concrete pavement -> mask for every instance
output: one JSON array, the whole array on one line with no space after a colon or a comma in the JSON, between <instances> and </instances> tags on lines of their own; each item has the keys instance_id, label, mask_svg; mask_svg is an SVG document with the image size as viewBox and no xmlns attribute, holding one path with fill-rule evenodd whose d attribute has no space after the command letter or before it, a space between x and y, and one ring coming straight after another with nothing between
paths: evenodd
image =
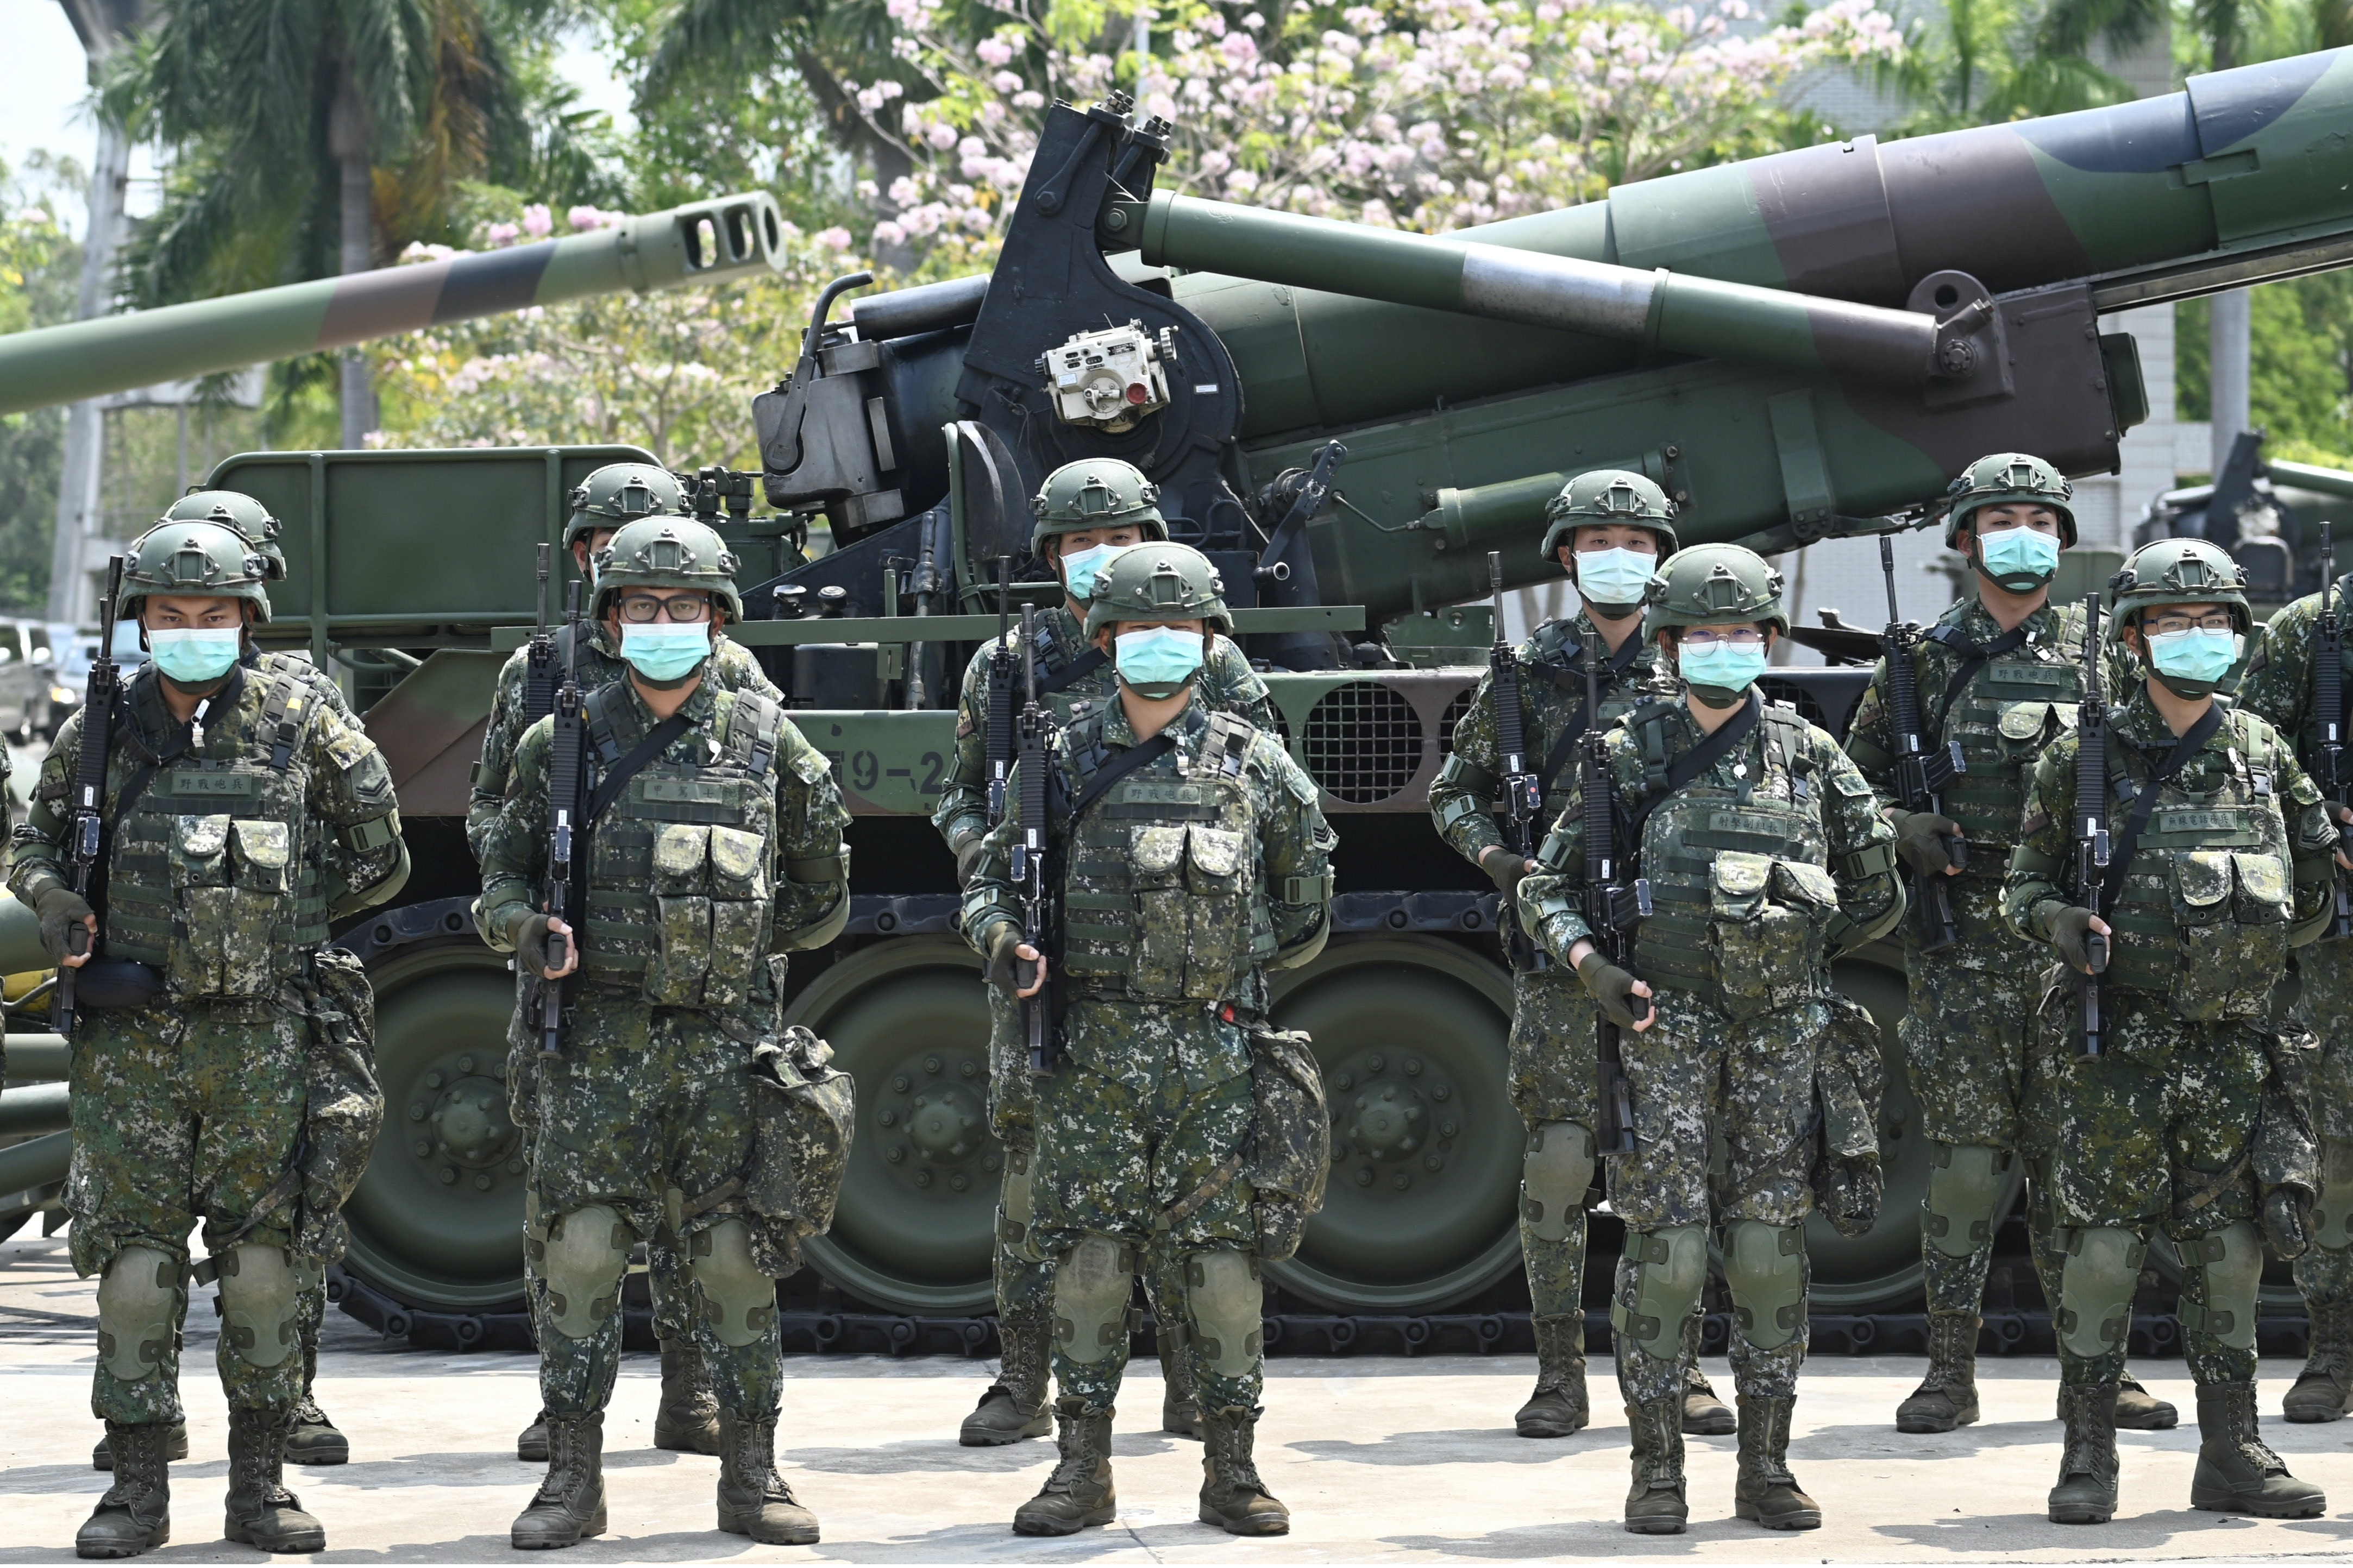
<instances>
[{"instance_id":1,"label":"concrete pavement","mask_svg":"<svg viewBox=\"0 0 2353 1568\"><path fill-rule=\"evenodd\" d=\"M726 1559L867 1562L1609 1558L1788 1563L2139 1560L2353 1555L2353 1423L2265 1428L2295 1471L2332 1489L2332 1511L2315 1521L2254 1521L2192 1511L2186 1503L2196 1444L2190 1385L2179 1360L2141 1364L2143 1380L2185 1410L2180 1430L2124 1436L2123 1513L2106 1528L2053 1527L2041 1512L2059 1452L2049 1360L1991 1361L1981 1369L1985 1422L1947 1436L1900 1437L1891 1412L1920 1373L1912 1359L1822 1357L1809 1365L1797 1414L1792 1466L1827 1513L1821 1531L1778 1536L1732 1519L1733 1438L1690 1439L1694 1527L1684 1537L1633 1538L1619 1529L1628 1436L1604 1358L1592 1368L1600 1419L1577 1437L1544 1443L1515 1438L1508 1422L1534 1376L1525 1358L1276 1360L1259 1448L1270 1486L1294 1510L1294 1533L1282 1541L1238 1542L1194 1521L1199 1447L1154 1431L1160 1395L1155 1365L1134 1366L1114 1450L1123 1514L1115 1525L1057 1542L1013 1537L1007 1521L1052 1465L1047 1441L998 1449L959 1448L954 1430L987 1381L985 1363L801 1357L788 1361L782 1468L827 1532L817 1548L762 1548L712 1529L717 1461L649 1447L658 1375L651 1356L627 1361L606 1441L612 1533L565 1554L564 1563ZM512 1436L537 1407L534 1369L528 1357L386 1352L367 1330L331 1310L320 1396L354 1446L350 1466L288 1474L329 1532L331 1562L512 1561L505 1529L535 1486L539 1469L512 1459ZM89 1467L94 1287L73 1277L62 1240L20 1236L0 1244L0 1563L69 1561L73 1533L108 1481ZM191 1312L185 1365L194 1454L173 1468L174 1540L157 1561L259 1563L257 1552L218 1540L226 1417L212 1363L216 1327L206 1291ZM2263 1368L2267 1412L2297 1369L2277 1361ZM1728 1395L1724 1362L1707 1368Z\"/></svg>"}]
</instances>

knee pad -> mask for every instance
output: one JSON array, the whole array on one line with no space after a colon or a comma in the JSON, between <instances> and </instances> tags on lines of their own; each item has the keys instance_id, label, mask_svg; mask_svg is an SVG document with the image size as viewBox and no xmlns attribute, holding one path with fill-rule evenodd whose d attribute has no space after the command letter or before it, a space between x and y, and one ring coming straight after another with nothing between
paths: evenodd
<instances>
[{"instance_id":1,"label":"knee pad","mask_svg":"<svg viewBox=\"0 0 2353 1568\"><path fill-rule=\"evenodd\" d=\"M2353 1142L2324 1141L2321 1152L2322 1187L2312 1215L2314 1239L2316 1246L2341 1252L2353 1245Z\"/></svg>"},{"instance_id":2,"label":"knee pad","mask_svg":"<svg viewBox=\"0 0 2353 1568\"><path fill-rule=\"evenodd\" d=\"M1088 1236L1063 1256L1056 1267L1054 1283L1055 1339L1070 1360L1090 1365L1105 1359L1126 1334L1135 1262L1133 1247L1107 1236Z\"/></svg>"},{"instance_id":3,"label":"knee pad","mask_svg":"<svg viewBox=\"0 0 2353 1568\"><path fill-rule=\"evenodd\" d=\"M1804 1326L1807 1273L1803 1226L1778 1226L1761 1221L1743 1219L1729 1223L1725 1240L1725 1274L1743 1336L1757 1350L1774 1350L1792 1341Z\"/></svg>"},{"instance_id":4,"label":"knee pad","mask_svg":"<svg viewBox=\"0 0 2353 1568\"><path fill-rule=\"evenodd\" d=\"M1219 1376L1243 1377L1256 1367L1262 1347L1263 1290L1257 1258L1240 1250L1222 1249L1196 1255L1186 1261L1185 1277L1192 1343Z\"/></svg>"},{"instance_id":5,"label":"knee pad","mask_svg":"<svg viewBox=\"0 0 2353 1568\"><path fill-rule=\"evenodd\" d=\"M275 1367L300 1349L299 1315L303 1285L284 1249L275 1245L249 1242L237 1246L215 1259L221 1299L222 1337L248 1365Z\"/></svg>"},{"instance_id":6,"label":"knee pad","mask_svg":"<svg viewBox=\"0 0 2353 1568\"><path fill-rule=\"evenodd\" d=\"M1621 1301L1612 1305L1612 1327L1655 1358L1671 1360L1680 1352L1685 1321L1699 1300L1705 1282L1707 1263L1706 1233L1703 1226L1669 1226L1651 1232L1628 1231L1625 1252L1635 1271L1634 1305L1630 1309Z\"/></svg>"},{"instance_id":7,"label":"knee pad","mask_svg":"<svg viewBox=\"0 0 2353 1568\"><path fill-rule=\"evenodd\" d=\"M2186 1291L2177 1310L2184 1330L2195 1331L2200 1329L2229 1348L2244 1352L2254 1348L2257 1300L2263 1259L2262 1244L2253 1225L2243 1220L2179 1244L2185 1266L2202 1274L2203 1303L2189 1300Z\"/></svg>"},{"instance_id":8,"label":"knee pad","mask_svg":"<svg viewBox=\"0 0 2353 1568\"><path fill-rule=\"evenodd\" d=\"M633 1230L612 1207L597 1205L569 1213L552 1222L543 1249L543 1270L548 1303L557 1331L571 1340L587 1340L617 1308L620 1286L633 1243Z\"/></svg>"},{"instance_id":9,"label":"knee pad","mask_svg":"<svg viewBox=\"0 0 2353 1568\"><path fill-rule=\"evenodd\" d=\"M1995 1214L2012 1158L2010 1152L1978 1144L1936 1143L1932 1146L1932 1162L1923 1209L1923 1231L1930 1245L1948 1256L1964 1258L1991 1240Z\"/></svg>"},{"instance_id":10,"label":"knee pad","mask_svg":"<svg viewBox=\"0 0 2353 1568\"><path fill-rule=\"evenodd\" d=\"M776 1321L776 1282L760 1269L752 1257L750 1229L741 1219L726 1218L695 1234L690 1240L688 1268L702 1302L702 1315L721 1344L738 1349L756 1343Z\"/></svg>"},{"instance_id":11,"label":"knee pad","mask_svg":"<svg viewBox=\"0 0 2353 1568\"><path fill-rule=\"evenodd\" d=\"M120 1250L104 1270L97 1291L99 1357L119 1382L135 1382L153 1373L172 1350L185 1279L184 1267L163 1251L134 1245Z\"/></svg>"},{"instance_id":12,"label":"knee pad","mask_svg":"<svg viewBox=\"0 0 2353 1568\"><path fill-rule=\"evenodd\" d=\"M1029 1158L1024 1152L1008 1151L1001 1186L997 1225L997 1239L1018 1257L1029 1261L1043 1261L1037 1255L1028 1235L1034 1215L1033 1181Z\"/></svg>"},{"instance_id":13,"label":"knee pad","mask_svg":"<svg viewBox=\"0 0 2353 1568\"><path fill-rule=\"evenodd\" d=\"M2057 1330L2062 1347L2079 1358L2090 1360L2124 1346L2129 1331L2131 1305L2147 1247L2134 1233L2116 1226L2078 1228L2065 1234Z\"/></svg>"},{"instance_id":14,"label":"knee pad","mask_svg":"<svg viewBox=\"0 0 2353 1568\"><path fill-rule=\"evenodd\" d=\"M1595 1162L1594 1140L1589 1131L1578 1123L1556 1121L1539 1124L1532 1130L1523 1168L1522 1216L1524 1225L1539 1239L1559 1243L1571 1239L1573 1220L1581 1211L1584 1197L1592 1182Z\"/></svg>"}]
</instances>

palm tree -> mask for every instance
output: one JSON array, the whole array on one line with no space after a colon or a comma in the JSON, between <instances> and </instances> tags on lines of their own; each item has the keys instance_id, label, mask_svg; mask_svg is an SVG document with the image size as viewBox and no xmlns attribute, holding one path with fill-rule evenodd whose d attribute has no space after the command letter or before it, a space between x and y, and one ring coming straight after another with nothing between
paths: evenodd
<instances>
[{"instance_id":1,"label":"palm tree","mask_svg":"<svg viewBox=\"0 0 2353 1568\"><path fill-rule=\"evenodd\" d=\"M2130 47L2163 16L2163 0L1947 0L1936 19L1915 22L1905 57L1877 73L1882 83L1893 88L1912 111L1895 127L1897 134L1919 134L2096 107L2131 99L2133 89L2094 63L2089 51L2096 39Z\"/></svg>"}]
</instances>

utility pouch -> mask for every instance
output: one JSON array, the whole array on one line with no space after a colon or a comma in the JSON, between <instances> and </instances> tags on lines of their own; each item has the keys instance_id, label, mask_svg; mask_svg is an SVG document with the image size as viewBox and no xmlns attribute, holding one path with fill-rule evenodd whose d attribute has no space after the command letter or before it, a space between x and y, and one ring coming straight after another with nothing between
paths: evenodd
<instances>
[{"instance_id":1,"label":"utility pouch","mask_svg":"<svg viewBox=\"0 0 2353 1568\"><path fill-rule=\"evenodd\" d=\"M1723 1010L1736 1022L1813 994L1830 916L1836 910L1836 884L1823 868L1744 851L1718 851L1710 868L1710 938Z\"/></svg>"},{"instance_id":2,"label":"utility pouch","mask_svg":"<svg viewBox=\"0 0 2353 1568\"><path fill-rule=\"evenodd\" d=\"M219 815L183 815L173 818L168 860L171 879L185 909L167 946L166 980L173 994L188 996L244 997L265 994L288 975L280 973L280 929L292 916L286 903L291 868L292 834L286 823Z\"/></svg>"},{"instance_id":3,"label":"utility pouch","mask_svg":"<svg viewBox=\"0 0 2353 1568\"><path fill-rule=\"evenodd\" d=\"M752 1226L754 1260L763 1273L783 1279L799 1268L801 1239L829 1230L854 1131L854 1084L850 1076L832 1067L831 1047L805 1027L794 1025L780 1035L765 1036L751 1047L750 1070L755 1125L754 1155L744 1184L745 1205L761 1223Z\"/></svg>"},{"instance_id":4,"label":"utility pouch","mask_svg":"<svg viewBox=\"0 0 2353 1568\"><path fill-rule=\"evenodd\" d=\"M340 1211L364 1173L383 1122L385 1100L375 1074L375 1026L372 987L356 955L330 947L314 954L310 980L303 986L309 1037L305 1058L307 1099L300 1171L302 1184L292 1242L295 1252L322 1264L338 1260L347 1248L349 1236Z\"/></svg>"},{"instance_id":5,"label":"utility pouch","mask_svg":"<svg viewBox=\"0 0 2353 1568\"><path fill-rule=\"evenodd\" d=\"M2197 1021L2261 1017L2267 1012L2271 989L2285 964L2292 912L2287 868L2277 856L2219 850L2181 850L2169 857L2173 912L2178 936L2171 1000L2181 1016Z\"/></svg>"},{"instance_id":6,"label":"utility pouch","mask_svg":"<svg viewBox=\"0 0 2353 1568\"><path fill-rule=\"evenodd\" d=\"M1306 1221L1322 1208L1331 1160L1331 1120L1323 1078L1307 1034L1256 1026L1249 1034L1254 1107L1253 1138L1242 1174L1254 1190L1260 1258L1277 1262L1296 1254Z\"/></svg>"},{"instance_id":7,"label":"utility pouch","mask_svg":"<svg viewBox=\"0 0 2353 1568\"><path fill-rule=\"evenodd\" d=\"M1884 1184L1878 1122L1885 1079L1881 1034L1874 1018L1861 1004L1832 991L1821 998L1831 1016L1818 1046L1815 1087L1822 1121L1811 1183L1820 1211L1842 1237L1863 1236L1874 1226L1883 1199Z\"/></svg>"},{"instance_id":8,"label":"utility pouch","mask_svg":"<svg viewBox=\"0 0 2353 1568\"><path fill-rule=\"evenodd\" d=\"M2322 1189L2320 1141L2308 1109L2313 1103L2313 1086L2320 1068L2322 1053L2317 1038L2308 1031L2278 1034L2258 1027L2269 1069L2263 1088L2257 1125L2248 1152L2260 1192L2265 1197L2283 1187L2297 1193L2306 1205L2316 1200Z\"/></svg>"}]
</instances>

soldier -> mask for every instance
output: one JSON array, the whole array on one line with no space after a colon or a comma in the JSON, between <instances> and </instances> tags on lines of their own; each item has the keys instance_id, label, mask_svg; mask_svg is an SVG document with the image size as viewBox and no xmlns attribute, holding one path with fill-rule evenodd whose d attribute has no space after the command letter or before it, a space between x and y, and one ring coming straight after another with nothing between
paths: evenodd
<instances>
[{"instance_id":1,"label":"soldier","mask_svg":"<svg viewBox=\"0 0 2353 1568\"><path fill-rule=\"evenodd\" d=\"M1514 1416L1520 1436L1570 1436L1590 1419L1585 1379L1583 1287L1588 1225L1583 1200L1595 1174L1597 1065L1591 1001L1572 973L1554 966L1514 928L1504 949L1514 971L1508 1088L1529 1131L1523 1168L1520 1229L1539 1366L1535 1391ZM1608 658L1598 672L1600 725L1607 726L1645 697L1672 696L1672 679L1661 671L1656 647L1642 635L1642 596L1658 563L1677 549L1672 504L1651 479L1623 470L1599 470L1573 479L1546 508L1551 523L1540 556L1566 569L1583 603L1574 618L1544 623L1516 652L1525 745L1544 795L1538 834L1567 805L1577 742L1588 728L1584 649L1588 633L1598 633ZM1514 918L1517 885L1537 864L1505 843L1494 813L1505 763L1498 748L1496 679L1484 675L1453 731L1451 753L1430 793L1431 812L1441 837L1495 880L1506 919ZM1696 1305L1687 1326L1685 1433L1725 1435L1735 1430L1735 1415L1715 1396L1696 1362L1701 1314Z\"/></svg>"},{"instance_id":2,"label":"soldier","mask_svg":"<svg viewBox=\"0 0 2353 1568\"><path fill-rule=\"evenodd\" d=\"M964 1446L997 1446L1049 1433L1047 1337L1050 1331L1051 1259L1035 1254L1028 1240L1035 1137L1026 1062L1012 1050L1011 1005L992 990L992 1122L1008 1149L994 1268L1002 1372L961 1426ZM1115 459L1089 459L1056 469L1033 500L1032 554L1063 579L1065 602L1038 614L1039 686L1062 723L1080 703L1102 704L1115 689L1111 660L1088 646L1081 629L1088 598L1103 565L1121 548L1167 538L1155 488L1130 465ZM987 742L996 644L977 651L965 671L960 693L955 759L933 821L957 858L959 886L966 883L991 822ZM1173 1352L1185 1295L1173 1261L1155 1254L1145 1261L1145 1285L1156 1322L1167 1327L1155 1335L1164 1374L1163 1430L1198 1436L1186 1358ZM1266 687L1234 642L1218 636L1196 686L1212 711L1229 711L1271 733L1275 725Z\"/></svg>"},{"instance_id":3,"label":"soldier","mask_svg":"<svg viewBox=\"0 0 2353 1568\"><path fill-rule=\"evenodd\" d=\"M1198 681L1226 613L1207 559L1183 545L1155 544L1124 551L1095 587L1085 633L1116 665L1119 695L1063 729L1052 757L1047 875L1062 922L1050 968L1025 919L1011 864L1018 814L990 831L965 895L963 927L998 990L1031 997L1050 982L1061 1019L1058 1059L1037 1087L1033 1247L1053 1261L1053 1351L1060 1460L1039 1494L1016 1512L1016 1532L1061 1536L1114 1517L1110 1433L1127 1350L1129 1304L1137 1259L1162 1247L1183 1258L1185 1332L1206 1447L1198 1517L1240 1536L1287 1533L1289 1513L1266 1489L1252 1463L1252 1437L1263 1378L1260 1246L1270 1210L1243 1165L1254 1150L1253 1035L1265 1013L1264 971L1308 963L1328 937L1330 833L1318 808L1319 791L1273 735L1201 700Z\"/></svg>"},{"instance_id":4,"label":"soldier","mask_svg":"<svg viewBox=\"0 0 2353 1568\"><path fill-rule=\"evenodd\" d=\"M1832 1022L1826 968L1833 958L1887 931L1905 909L1887 826L1863 778L1830 736L1751 689L1787 625L1780 574L1736 545L1686 548L1663 564L1647 589L1645 631L1685 682L1682 700L1644 700L1608 734L1609 776L1656 912L1634 925L1631 973L1598 950L1578 900L1586 854L1580 784L1519 890L1520 917L1556 962L1573 968L1623 1036L1637 1148L1609 1166L1609 1203L1628 1227L1612 1312L1619 1378L1633 1433L1633 1482L1623 1516L1629 1531L1673 1534L1684 1529L1683 1327L1704 1283L1713 1222L1736 1311L1731 1359L1738 1396L1737 1515L1773 1529L1817 1529L1821 1515L1786 1465L1796 1382L1807 1344L1806 1222L1814 1206L1817 1052ZM1712 1146L1726 1163L1711 1174Z\"/></svg>"},{"instance_id":5,"label":"soldier","mask_svg":"<svg viewBox=\"0 0 2353 1568\"><path fill-rule=\"evenodd\" d=\"M88 713L70 719L45 763L26 822L14 832L10 887L38 913L48 949L80 975L74 1070L75 1151L68 1199L77 1268L99 1275L100 1350L92 1407L106 1422L115 1481L77 1538L83 1557L131 1556L167 1541L170 1429L177 1416L177 1330L188 1284L218 1281L224 1325L217 1355L230 1410L226 1536L275 1552L322 1551L324 1531L282 1485L282 1468L306 1373L298 1329L304 1299L343 1247L339 1207L364 1162L382 1105L368 1070L372 1004L355 961L326 946L328 922L392 898L408 874L392 782L378 750L337 706L317 700L318 678L269 658L249 663L250 626L269 618L265 561L233 530L209 522L160 522L134 545L119 606L137 618L153 658L132 677L111 719L99 893L88 900L71 888L68 862L72 778ZM209 1258L191 1268L187 1232L201 1220ZM75 955L68 933L80 925L90 948Z\"/></svg>"},{"instance_id":6,"label":"soldier","mask_svg":"<svg viewBox=\"0 0 2353 1568\"><path fill-rule=\"evenodd\" d=\"M648 1238L648 1278L659 1355L660 1390L652 1439L657 1449L716 1455L719 1450L717 1405L690 1325L681 1259L666 1231ZM619 463L596 468L569 496L571 510L563 542L583 580L590 576L590 563L620 527L641 517L685 515L685 497L672 474L650 464ZM506 794L516 743L546 710L532 710L527 650L518 650L501 669L473 781L466 832L479 863ZM517 1126L534 1127L537 1044L522 1019L522 996L531 987L531 976L520 974L517 1020L510 1032L510 1099ZM747 648L723 638L716 643L704 672L713 686L727 690L750 689L781 705L783 699ZM576 658L578 677L585 690L618 679L627 668L603 621L590 617ZM543 1410L517 1438L518 1458L543 1462L548 1457ZM567 626L556 634L556 668L565 668L572 633Z\"/></svg>"},{"instance_id":7,"label":"soldier","mask_svg":"<svg viewBox=\"0 0 2353 1568\"><path fill-rule=\"evenodd\" d=\"M2242 568L2207 541L2172 538L2143 547L2113 581L2116 637L2146 676L2137 692L2105 716L2110 858L2100 887L2078 887L2073 848L2079 737L2063 734L2038 764L2005 895L2005 916L2018 934L2050 944L2073 971L2090 973L2090 935L2106 938L2103 1042L2096 1057L2079 1056L2075 986L2053 984L2042 1017L2062 1070L2060 1126L2052 1163L2056 1243L2065 1255L2057 1314L2066 1445L2048 1514L2056 1523L2105 1522L2116 1508L2118 1466L2111 1407L2149 1232L2162 1225L2186 1263L2179 1314L2202 1436L2190 1496L2194 1508L2274 1517L2316 1517L2325 1507L2321 1489L2295 1479L2260 1438L2254 1393L2256 1311L2264 1237L2292 1258L2306 1244L2311 1174L2269 1154L2301 1131L2266 1017L2291 946L2315 938L2328 921L2336 828L2291 747L2264 720L2212 697L2240 658L2251 623Z\"/></svg>"},{"instance_id":8,"label":"soldier","mask_svg":"<svg viewBox=\"0 0 2353 1568\"><path fill-rule=\"evenodd\" d=\"M2048 1302L2059 1301L2059 1257L2052 1247L2047 1163L2052 1106L2035 1058L2033 1016L2042 990L2033 952L2001 923L2002 888L2032 767L2051 741L2072 722L2082 691L2083 609L2048 602L2061 552L2077 542L2070 482L2046 461L2006 452L1975 461L1949 489L1945 543L1968 559L1978 589L1947 609L1911 654L1922 726L1919 749L1933 755L1957 740L1967 767L1942 794L1943 812L1903 808L1884 658L1857 707L1845 749L1872 784L1895 830L1897 853L1915 877L1943 877L1954 940L1924 952L1920 922L1905 922L1910 1005L1901 1028L1910 1079L1932 1150L1921 1241L1928 1305L1929 1368L1895 1414L1899 1432L1947 1432L1979 1418L1974 1371L1981 1308L2000 1202L2021 1158L2035 1174L2026 1210L2034 1264ZM2126 1375L2119 1379L2116 1426L2135 1429L2170 1429L2179 1413Z\"/></svg>"},{"instance_id":9,"label":"soldier","mask_svg":"<svg viewBox=\"0 0 2353 1568\"><path fill-rule=\"evenodd\" d=\"M623 526L597 559L594 611L628 671L588 695L584 714L594 786L575 839L586 918L566 922L539 907L547 869L554 721L538 721L517 745L504 807L484 838L483 921L543 983L571 983L559 1058L539 1064L525 1233L551 1468L512 1531L516 1548L564 1548L607 1528L600 1443L621 1342L618 1296L632 1246L667 1225L683 1253L691 1320L717 1394L721 1436L718 1528L767 1543L814 1543L818 1527L773 1468L782 1371L773 1277L783 1251L770 1237L778 1217L755 1209L753 1048L775 1037L785 952L828 943L849 919L845 811L826 763L769 697L703 679L717 645L713 621L741 616L732 557L713 531L691 520L649 516Z\"/></svg>"},{"instance_id":10,"label":"soldier","mask_svg":"<svg viewBox=\"0 0 2353 1568\"><path fill-rule=\"evenodd\" d=\"M2353 942L2327 939L2297 950L2293 958L2301 1016L2318 1037L2319 1056L2311 1101L2324 1178L2313 1220L2312 1247L2292 1267L2308 1312L2308 1362L2283 1401L2284 1414L2291 1423L2339 1420L2353 1405ZM2322 594L2297 599L2276 614L2260 638L2238 688L2237 703L2295 741L2301 762L2319 784L2328 776L2323 763L2323 724L2336 724L2340 738L2348 732L2344 712L2322 712L2318 679ZM2350 574L2324 587L2335 614L2345 615ZM2341 640L2337 653L2341 668L2353 672L2352 645ZM2353 689L2353 673L2338 680L2339 700ZM2336 787L2342 791L2346 775L2340 766Z\"/></svg>"}]
</instances>

